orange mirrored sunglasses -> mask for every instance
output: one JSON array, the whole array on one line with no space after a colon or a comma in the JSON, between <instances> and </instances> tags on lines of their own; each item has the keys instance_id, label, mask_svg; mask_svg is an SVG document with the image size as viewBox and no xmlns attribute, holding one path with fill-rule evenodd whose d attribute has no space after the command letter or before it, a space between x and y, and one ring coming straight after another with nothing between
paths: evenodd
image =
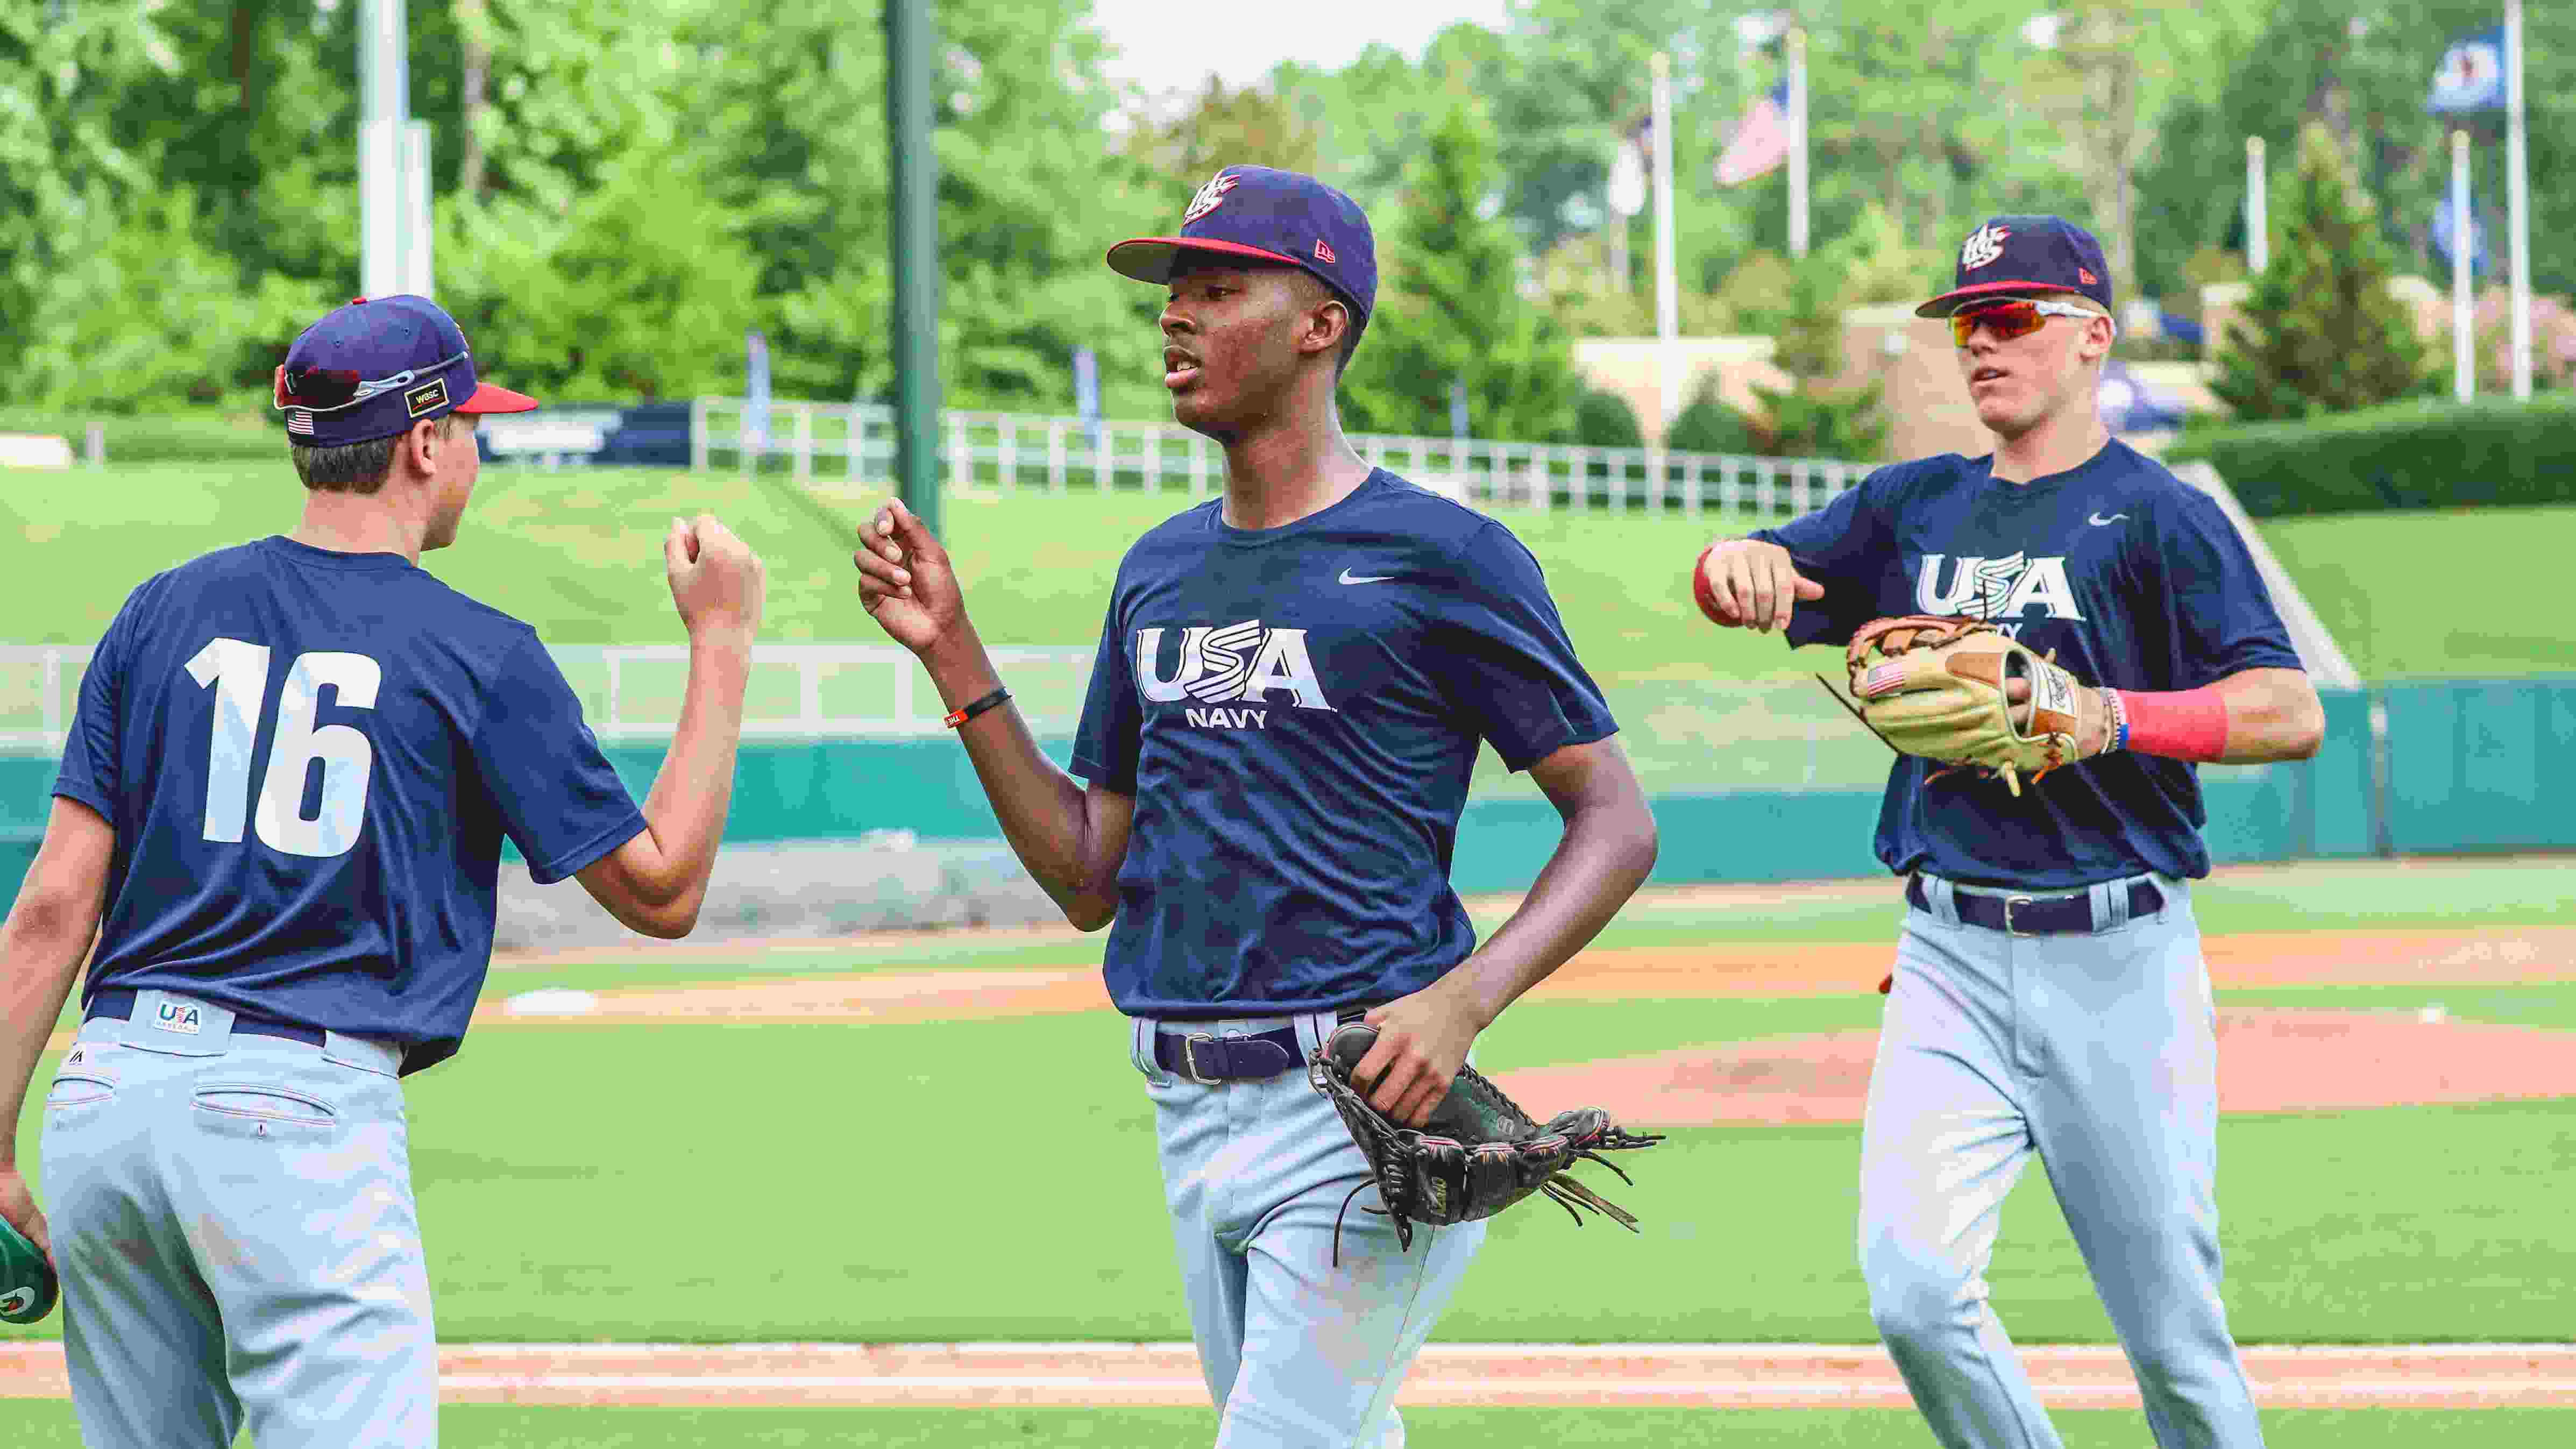
<instances>
[{"instance_id":1,"label":"orange mirrored sunglasses","mask_svg":"<svg viewBox=\"0 0 2576 1449\"><path fill-rule=\"evenodd\" d=\"M1973 305L1954 312L1949 318L1956 346L1965 347L1978 325L1988 326L1999 340L2012 340L2037 331L2049 315L2087 319L2104 314L2069 302L2026 299L2015 299Z\"/></svg>"}]
</instances>

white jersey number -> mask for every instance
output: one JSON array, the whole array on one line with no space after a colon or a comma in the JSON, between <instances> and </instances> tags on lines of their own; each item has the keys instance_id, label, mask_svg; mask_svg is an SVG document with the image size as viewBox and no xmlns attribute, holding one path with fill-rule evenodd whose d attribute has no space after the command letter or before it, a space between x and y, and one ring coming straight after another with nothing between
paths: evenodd
<instances>
[{"instance_id":1,"label":"white jersey number","mask_svg":"<svg viewBox=\"0 0 2576 1449\"><path fill-rule=\"evenodd\" d=\"M319 690L333 686L340 708L373 709L381 683L381 666L367 655L320 651L295 658L281 692L277 728L254 812L250 802L252 759L270 671L271 649L231 638L216 638L184 666L199 687L216 687L202 837L215 842L241 842L247 816L261 842L282 852L316 858L336 857L352 849L363 826L366 795L372 771L372 745L354 726L315 724ZM307 785L316 764L320 767L320 807L311 819L301 813Z\"/></svg>"}]
</instances>

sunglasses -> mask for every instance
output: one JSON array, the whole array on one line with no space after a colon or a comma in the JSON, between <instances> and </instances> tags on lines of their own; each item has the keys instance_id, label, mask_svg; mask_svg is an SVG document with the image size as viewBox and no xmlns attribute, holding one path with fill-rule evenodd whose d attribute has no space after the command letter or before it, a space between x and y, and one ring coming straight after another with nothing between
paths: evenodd
<instances>
[{"instance_id":1,"label":"sunglasses","mask_svg":"<svg viewBox=\"0 0 2576 1449\"><path fill-rule=\"evenodd\" d=\"M313 368L291 370L280 365L274 375L273 405L281 410L291 406L316 411L334 411L407 386L419 379L441 372L469 355L461 352L427 366L398 372L387 378L365 379L356 370Z\"/></svg>"},{"instance_id":2,"label":"sunglasses","mask_svg":"<svg viewBox=\"0 0 2576 1449\"><path fill-rule=\"evenodd\" d=\"M1998 340L2008 341L2028 335L2040 329L2049 315L2085 319L2103 316L2100 312L2068 302L2019 299L1984 304L1955 312L1949 317L1956 347L1965 347L1976 329L1981 325L1990 329Z\"/></svg>"}]
</instances>

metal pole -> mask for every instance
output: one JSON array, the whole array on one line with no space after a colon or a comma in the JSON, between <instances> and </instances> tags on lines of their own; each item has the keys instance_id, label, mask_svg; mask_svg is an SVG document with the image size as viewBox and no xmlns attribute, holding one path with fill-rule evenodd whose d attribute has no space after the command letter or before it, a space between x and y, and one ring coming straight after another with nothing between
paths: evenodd
<instances>
[{"instance_id":1,"label":"metal pole","mask_svg":"<svg viewBox=\"0 0 2576 1449\"><path fill-rule=\"evenodd\" d=\"M2245 211L2247 265L2250 273L2258 274L2265 270L2268 260L2267 177L2265 158L2265 143L2259 135L2246 138L2247 191Z\"/></svg>"},{"instance_id":2,"label":"metal pole","mask_svg":"<svg viewBox=\"0 0 2576 1449\"><path fill-rule=\"evenodd\" d=\"M1792 27L1788 33L1790 146L1788 158L1789 216L1789 244L1792 258L1802 258L1807 254L1809 239L1808 196L1808 91L1806 65L1806 38L1802 29Z\"/></svg>"},{"instance_id":3,"label":"metal pole","mask_svg":"<svg viewBox=\"0 0 2576 1449\"><path fill-rule=\"evenodd\" d=\"M896 480L900 497L930 530L939 529L937 328L939 311L937 257L936 168L931 139L931 58L936 48L929 0L888 0L884 13L887 48L887 101L890 152L892 299L892 354L895 364Z\"/></svg>"},{"instance_id":4,"label":"metal pole","mask_svg":"<svg viewBox=\"0 0 2576 1449\"><path fill-rule=\"evenodd\" d=\"M2469 135L2463 128L2451 134L2452 173L2450 194L2455 392L2456 400L2466 403L2474 397L2475 386L2472 327L2470 216Z\"/></svg>"},{"instance_id":5,"label":"metal pole","mask_svg":"<svg viewBox=\"0 0 2576 1449\"><path fill-rule=\"evenodd\" d=\"M1681 380L1677 357L1678 315L1675 205L1673 195L1672 135L1670 63L1667 55L1658 51L1652 58L1653 175L1655 215L1657 336L1659 341L1657 370L1660 387L1660 414L1653 433L1658 442L1678 410Z\"/></svg>"},{"instance_id":6,"label":"metal pole","mask_svg":"<svg viewBox=\"0 0 2576 1449\"><path fill-rule=\"evenodd\" d=\"M2508 113L2507 169L2511 262L2511 348L2513 397L2526 401L2532 393L2532 339L2530 310L2529 221L2523 54L2523 9L2521 0L2507 0L2505 24L2505 76Z\"/></svg>"},{"instance_id":7,"label":"metal pole","mask_svg":"<svg viewBox=\"0 0 2576 1449\"><path fill-rule=\"evenodd\" d=\"M405 209L402 123L408 112L405 0L362 0L357 40L361 105L358 146L361 253L360 293L367 296L389 295L401 291L409 280L404 260Z\"/></svg>"}]
</instances>

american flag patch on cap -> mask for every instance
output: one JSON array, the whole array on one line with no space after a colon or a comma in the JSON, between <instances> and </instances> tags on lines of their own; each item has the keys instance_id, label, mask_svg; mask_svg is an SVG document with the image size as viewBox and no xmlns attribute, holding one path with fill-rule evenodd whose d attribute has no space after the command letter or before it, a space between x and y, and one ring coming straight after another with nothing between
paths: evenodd
<instances>
[{"instance_id":1,"label":"american flag patch on cap","mask_svg":"<svg viewBox=\"0 0 2576 1449\"><path fill-rule=\"evenodd\" d=\"M311 411L304 409L287 409L286 429L289 433L313 436L314 428Z\"/></svg>"}]
</instances>

